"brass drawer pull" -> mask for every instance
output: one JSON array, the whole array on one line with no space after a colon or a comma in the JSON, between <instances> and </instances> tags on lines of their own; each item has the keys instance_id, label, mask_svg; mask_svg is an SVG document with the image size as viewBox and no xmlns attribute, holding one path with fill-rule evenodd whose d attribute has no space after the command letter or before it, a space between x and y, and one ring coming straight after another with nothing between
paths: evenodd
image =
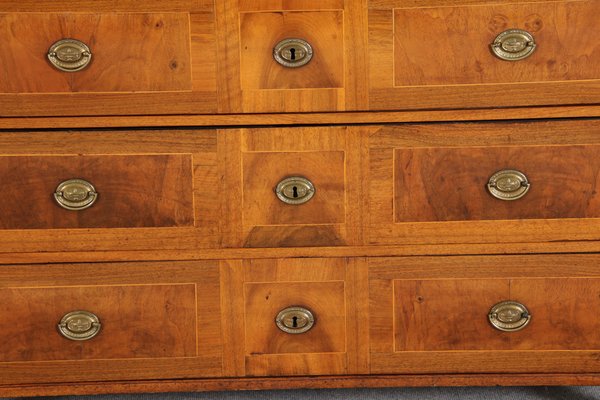
<instances>
[{"instance_id":1,"label":"brass drawer pull","mask_svg":"<svg viewBox=\"0 0 600 400\"><path fill-rule=\"evenodd\" d=\"M101 324L98 317L93 313L86 311L73 311L64 315L58 325L58 329L61 335L68 339L76 341L83 341L88 340L96 336L100 332Z\"/></svg>"},{"instance_id":2,"label":"brass drawer pull","mask_svg":"<svg viewBox=\"0 0 600 400\"><path fill-rule=\"evenodd\" d=\"M505 301L498 303L492 307L488 315L489 320L496 329L503 331L511 332L521 330L528 324L531 319L531 315L523 304L513 301Z\"/></svg>"},{"instance_id":3,"label":"brass drawer pull","mask_svg":"<svg viewBox=\"0 0 600 400\"><path fill-rule=\"evenodd\" d=\"M61 71L70 72L75 72L83 69L88 66L92 58L92 54L88 46L84 43L78 40L72 39L62 39L53 44L49 49L47 57L53 66Z\"/></svg>"},{"instance_id":4,"label":"brass drawer pull","mask_svg":"<svg viewBox=\"0 0 600 400\"><path fill-rule=\"evenodd\" d=\"M277 327L284 332L292 334L298 334L306 332L314 326L315 319L311 311L301 306L293 306L284 309L278 313L275 320Z\"/></svg>"},{"instance_id":5,"label":"brass drawer pull","mask_svg":"<svg viewBox=\"0 0 600 400\"><path fill-rule=\"evenodd\" d=\"M518 29L509 29L499 34L491 45L491 50L495 56L503 60L512 61L516 61L524 59L530 56L536 48L536 44L532 35L526 31Z\"/></svg>"},{"instance_id":6,"label":"brass drawer pull","mask_svg":"<svg viewBox=\"0 0 600 400\"><path fill-rule=\"evenodd\" d=\"M68 210L82 210L88 208L93 205L99 195L91 183L82 179L70 179L59 184L54 194L54 197L58 205Z\"/></svg>"},{"instance_id":7,"label":"brass drawer pull","mask_svg":"<svg viewBox=\"0 0 600 400\"><path fill-rule=\"evenodd\" d=\"M496 198L502 200L516 200L524 196L528 192L530 185L526 176L522 172L515 170L501 170L491 176L487 184L487 188L490 194Z\"/></svg>"},{"instance_id":8,"label":"brass drawer pull","mask_svg":"<svg viewBox=\"0 0 600 400\"><path fill-rule=\"evenodd\" d=\"M313 50L311 45L306 41L302 39L292 38L288 38L277 43L273 50L273 57L279 64L285 67L294 68L300 67L307 64L313 58Z\"/></svg>"},{"instance_id":9,"label":"brass drawer pull","mask_svg":"<svg viewBox=\"0 0 600 400\"><path fill-rule=\"evenodd\" d=\"M297 205L306 203L315 195L315 188L311 181L302 177L288 177L279 182L275 189L275 192L278 198L283 202L287 204Z\"/></svg>"}]
</instances>

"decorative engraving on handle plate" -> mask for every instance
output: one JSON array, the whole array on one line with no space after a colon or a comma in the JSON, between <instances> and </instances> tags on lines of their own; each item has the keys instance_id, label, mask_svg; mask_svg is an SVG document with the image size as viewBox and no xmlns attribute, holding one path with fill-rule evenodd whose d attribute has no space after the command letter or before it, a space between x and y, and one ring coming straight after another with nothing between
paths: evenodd
<instances>
[{"instance_id":1,"label":"decorative engraving on handle plate","mask_svg":"<svg viewBox=\"0 0 600 400\"><path fill-rule=\"evenodd\" d=\"M278 313L275 320L277 327L284 332L292 334L298 334L306 332L314 326L315 320L314 316L310 310L300 306L293 306L284 309Z\"/></svg>"},{"instance_id":2,"label":"decorative engraving on handle plate","mask_svg":"<svg viewBox=\"0 0 600 400\"><path fill-rule=\"evenodd\" d=\"M86 311L73 311L64 315L58 325L58 329L61 335L68 339L76 341L83 341L88 340L96 336L100 332L101 324L98 317L93 313Z\"/></svg>"},{"instance_id":3,"label":"decorative engraving on handle plate","mask_svg":"<svg viewBox=\"0 0 600 400\"><path fill-rule=\"evenodd\" d=\"M488 179L487 188L490 194L496 198L502 200L516 200L524 196L528 192L530 185L526 176L522 172L515 170L502 170L497 172Z\"/></svg>"},{"instance_id":4,"label":"decorative engraving on handle plate","mask_svg":"<svg viewBox=\"0 0 600 400\"><path fill-rule=\"evenodd\" d=\"M62 71L69 72L74 72L82 70L91 62L92 54L88 46L84 43L78 40L72 39L62 39L55 43L49 48L47 57L53 66Z\"/></svg>"},{"instance_id":5,"label":"decorative engraving on handle plate","mask_svg":"<svg viewBox=\"0 0 600 400\"><path fill-rule=\"evenodd\" d=\"M283 202L288 204L297 205L308 202L314 195L316 190L311 181L303 177L288 177L279 182L275 189L275 192L278 198Z\"/></svg>"},{"instance_id":6,"label":"decorative engraving on handle plate","mask_svg":"<svg viewBox=\"0 0 600 400\"><path fill-rule=\"evenodd\" d=\"M509 332L521 330L528 324L531 319L531 315L523 304L513 301L504 301L499 303L498 303L492 307L488 315L489 320L496 329Z\"/></svg>"},{"instance_id":7,"label":"decorative engraving on handle plate","mask_svg":"<svg viewBox=\"0 0 600 400\"><path fill-rule=\"evenodd\" d=\"M99 195L91 183L82 179L70 179L59 184L54 194L54 197L58 205L68 210L82 210L88 208L93 205Z\"/></svg>"},{"instance_id":8,"label":"decorative engraving on handle plate","mask_svg":"<svg viewBox=\"0 0 600 400\"><path fill-rule=\"evenodd\" d=\"M300 67L307 64L313 58L313 50L310 44L306 41L302 39L293 38L289 38L281 41L282 42L277 43L273 50L273 57L279 64L285 67L294 68Z\"/></svg>"},{"instance_id":9,"label":"decorative engraving on handle plate","mask_svg":"<svg viewBox=\"0 0 600 400\"><path fill-rule=\"evenodd\" d=\"M499 34L491 45L491 49L494 55L503 60L512 61L516 61L524 59L530 56L534 52L536 45L534 38L529 32L518 29L509 29Z\"/></svg>"}]
</instances>

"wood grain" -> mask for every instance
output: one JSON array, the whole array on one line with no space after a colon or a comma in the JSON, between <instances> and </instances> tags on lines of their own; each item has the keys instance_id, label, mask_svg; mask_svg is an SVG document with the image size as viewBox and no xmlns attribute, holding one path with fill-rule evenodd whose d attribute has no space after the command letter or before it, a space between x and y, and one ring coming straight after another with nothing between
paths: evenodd
<instances>
[{"instance_id":1,"label":"wood grain","mask_svg":"<svg viewBox=\"0 0 600 400\"><path fill-rule=\"evenodd\" d=\"M596 1L560 1L556 2L501 5L394 9L394 54L395 86L409 86L528 82L581 80L600 78L600 70L597 66L600 59L600 46L591 38L600 36L600 29L594 21L599 9ZM532 34L537 45L535 52L527 59L514 62L501 61L491 53L489 46L498 34L508 29L523 29Z\"/></svg>"},{"instance_id":2,"label":"wood grain","mask_svg":"<svg viewBox=\"0 0 600 400\"><path fill-rule=\"evenodd\" d=\"M0 157L0 173L3 177L5 196L0 197L0 209L3 216L0 220L0 228L6 229L90 228L95 227L144 227L193 226L194 222L191 186L192 182L192 165L190 155L119 156L115 155L91 156L55 156L45 157L22 156ZM69 179L83 179L93 184L98 194L96 202L88 209L76 211L67 210L56 204L53 194L60 183Z\"/></svg>"},{"instance_id":3,"label":"wood grain","mask_svg":"<svg viewBox=\"0 0 600 400\"><path fill-rule=\"evenodd\" d=\"M600 202L595 189L600 183L600 165L596 164L600 154L600 147L591 145L579 146L526 146L492 147L396 149L394 153L395 198L394 205L396 222L421 221L537 219L542 218L600 218ZM497 172L506 169L518 170L526 175L532 189L522 198L515 201L498 200L489 194L486 185L490 177Z\"/></svg>"},{"instance_id":4,"label":"wood grain","mask_svg":"<svg viewBox=\"0 0 600 400\"><path fill-rule=\"evenodd\" d=\"M3 301L0 311L0 327L2 332L1 357L0 362L132 358L187 357L197 356L196 351L195 288L194 284L178 285L169 285L68 287L46 288L0 288ZM57 332L57 325L64 315L75 310L85 310L97 315L102 325L100 333L89 341L79 342L66 339Z\"/></svg>"},{"instance_id":5,"label":"wood grain","mask_svg":"<svg viewBox=\"0 0 600 400\"><path fill-rule=\"evenodd\" d=\"M343 87L344 74L343 15L341 11L331 11L303 12L241 13L240 19L241 77L243 90L266 89L334 88ZM313 49L314 55L309 63L299 68L288 68L280 65L273 59L273 48L281 41L289 38L299 38L308 42Z\"/></svg>"},{"instance_id":6,"label":"wood grain","mask_svg":"<svg viewBox=\"0 0 600 400\"><path fill-rule=\"evenodd\" d=\"M11 13L0 15L0 30L1 34L0 49L5 55L0 62L0 91L6 93L92 92L173 91L191 90L191 76L189 24L189 17L186 13L66 14ZM89 66L81 71L70 73L58 71L50 65L46 57L49 47L62 38L74 38L88 44L92 53L92 60ZM35 32L27 28L33 25L38 27Z\"/></svg>"},{"instance_id":7,"label":"wood grain","mask_svg":"<svg viewBox=\"0 0 600 400\"><path fill-rule=\"evenodd\" d=\"M196 262L113 263L63 264L43 268L38 265L23 265L18 268L4 267L0 273L0 290L6 300L1 307L3 359L0 365L0 378L3 385L31 383L96 381L122 379L154 379L169 376L173 378L221 376L222 336L219 312L220 307L219 272L215 261ZM63 314L76 308L86 308L98 314L104 326L98 336L86 342L72 342L61 337L56 330L56 325Z\"/></svg>"},{"instance_id":8,"label":"wood grain","mask_svg":"<svg viewBox=\"0 0 600 400\"><path fill-rule=\"evenodd\" d=\"M66 11L73 12L132 12L136 11L151 12L177 12L200 11L212 11L214 6L213 0L171 0L167 2L160 0L149 0L141 4L136 0L120 0L117 2L113 0L79 0L75 2L67 0L7 0L2 2L2 11L11 12L30 12L33 10L40 12L62 12Z\"/></svg>"}]
</instances>

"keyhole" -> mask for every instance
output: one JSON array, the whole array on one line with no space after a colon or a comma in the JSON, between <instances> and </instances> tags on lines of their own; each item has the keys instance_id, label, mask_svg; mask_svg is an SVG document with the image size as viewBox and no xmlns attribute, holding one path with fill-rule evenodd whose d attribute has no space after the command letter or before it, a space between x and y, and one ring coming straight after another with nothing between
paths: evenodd
<instances>
[{"instance_id":1,"label":"keyhole","mask_svg":"<svg viewBox=\"0 0 600 400\"><path fill-rule=\"evenodd\" d=\"M295 315L292 319L292 325L295 329L296 328L298 327L297 323L298 317L296 316Z\"/></svg>"},{"instance_id":2,"label":"keyhole","mask_svg":"<svg viewBox=\"0 0 600 400\"><path fill-rule=\"evenodd\" d=\"M298 191L297 186L294 186L293 189L293 197L296 198L298 197Z\"/></svg>"},{"instance_id":3,"label":"keyhole","mask_svg":"<svg viewBox=\"0 0 600 400\"><path fill-rule=\"evenodd\" d=\"M296 58L295 54L296 50L295 48L291 48L290 51L290 56L291 60L295 60Z\"/></svg>"}]
</instances>

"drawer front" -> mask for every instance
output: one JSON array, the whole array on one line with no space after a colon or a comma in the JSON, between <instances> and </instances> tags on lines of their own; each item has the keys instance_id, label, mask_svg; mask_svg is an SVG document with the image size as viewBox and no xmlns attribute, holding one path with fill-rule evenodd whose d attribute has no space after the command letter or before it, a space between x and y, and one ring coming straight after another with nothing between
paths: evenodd
<instances>
[{"instance_id":1,"label":"drawer front","mask_svg":"<svg viewBox=\"0 0 600 400\"><path fill-rule=\"evenodd\" d=\"M363 269L356 260L336 259L267 259L258 260L231 261L222 264L223 295L227 302L223 310L224 325L231 333L231 339L225 344L224 353L230 356L225 361L225 374L253 376L326 375L367 372L366 353L362 352L366 343L366 313L358 314L358 309L367 301L366 290L359 291L360 285L366 285L367 280L358 281L355 277L360 276Z\"/></svg>"},{"instance_id":2,"label":"drawer front","mask_svg":"<svg viewBox=\"0 0 600 400\"><path fill-rule=\"evenodd\" d=\"M360 2L352 0L310 0L301 2L261 1L233 1L216 5L217 16L221 19L220 32L219 62L227 73L219 77L219 86L226 89L226 94L220 100L220 112L233 113L337 111L367 109L365 70L366 33L364 26L365 11Z\"/></svg>"},{"instance_id":3,"label":"drawer front","mask_svg":"<svg viewBox=\"0 0 600 400\"><path fill-rule=\"evenodd\" d=\"M457 257L452 259L382 259L370 261L371 327L373 373L403 372L407 373L478 372L597 372L600 368L596 355L600 345L597 333L600 323L595 316L599 308L600 279L591 272L599 260L597 255L554 255L550 256Z\"/></svg>"},{"instance_id":4,"label":"drawer front","mask_svg":"<svg viewBox=\"0 0 600 400\"><path fill-rule=\"evenodd\" d=\"M0 15L0 29L2 33L2 52L7 55L0 62L0 69L7 79L0 80L0 93L98 92L149 91L174 91L191 90L191 69L189 43L189 16L185 13L114 13L108 14L8 13ZM53 66L47 56L52 45L60 39L77 39L89 47L91 54L88 66L78 72L64 72ZM37 26L37 30L31 30L29 26Z\"/></svg>"},{"instance_id":5,"label":"drawer front","mask_svg":"<svg viewBox=\"0 0 600 400\"><path fill-rule=\"evenodd\" d=\"M598 91L593 89L582 96L583 86L600 78L599 57L599 45L594 39L600 32L595 16L600 11L597 1L570 1L498 4L486 2L469 2L463 5L424 5L419 7L398 0L383 8L372 1L369 19L372 42L370 46L371 68L371 105L372 109L419 108L427 106L491 106L593 103L598 101ZM493 47L497 37L502 44Z\"/></svg>"},{"instance_id":6,"label":"drawer front","mask_svg":"<svg viewBox=\"0 0 600 400\"><path fill-rule=\"evenodd\" d=\"M469 124L413 125L381 127L370 138L370 173L369 186L370 209L369 240L372 244L419 243L503 242L590 239L597 237L596 219L600 217L600 199L596 192L599 169L598 122L590 120L491 124Z\"/></svg>"},{"instance_id":7,"label":"drawer front","mask_svg":"<svg viewBox=\"0 0 600 400\"><path fill-rule=\"evenodd\" d=\"M0 136L0 175L5 195L0 197L0 241L3 253L26 253L75 251L84 253L115 250L160 250L217 247L220 206L216 159L216 131L204 130L136 130L106 131L3 132Z\"/></svg>"},{"instance_id":8,"label":"drawer front","mask_svg":"<svg viewBox=\"0 0 600 400\"><path fill-rule=\"evenodd\" d=\"M39 2L34 5L7 5L4 13L0 13L0 49L5 56L0 61L0 106L2 116L57 116L198 113L216 113L216 34L212 6L180 2L177 6L146 4L147 9L128 1L112 8L104 4L92 5L87 2L56 9L46 2Z\"/></svg>"},{"instance_id":9,"label":"drawer front","mask_svg":"<svg viewBox=\"0 0 600 400\"><path fill-rule=\"evenodd\" d=\"M360 170L358 148L352 148L352 135L359 134L350 128L293 128L228 130L219 132L224 144L220 149L219 163L226 178L223 182L222 191L226 193L227 211L223 222L224 242L227 247L271 247L332 246L353 244L359 242L359 230L356 210L360 207Z\"/></svg>"},{"instance_id":10,"label":"drawer front","mask_svg":"<svg viewBox=\"0 0 600 400\"><path fill-rule=\"evenodd\" d=\"M175 263L131 263L55 265L51 268L36 266L4 266L0 271L0 294L3 300L0 310L0 377L3 383L62 382L216 376L221 374L221 340L219 310L219 285L218 262L179 262Z\"/></svg>"},{"instance_id":11,"label":"drawer front","mask_svg":"<svg viewBox=\"0 0 600 400\"><path fill-rule=\"evenodd\" d=\"M192 226L194 221L192 194L192 155L83 155L79 156L28 156L0 157L0 173L3 177L5 195L0 200L0 208L5 215L0 228L7 229L91 228ZM73 179L81 179L91 184L95 194L68 194L69 187L63 190L61 183ZM94 195L95 200L89 208L84 208ZM64 207L72 207L77 209L68 209ZM55 196L62 191L63 195Z\"/></svg>"}]
</instances>

